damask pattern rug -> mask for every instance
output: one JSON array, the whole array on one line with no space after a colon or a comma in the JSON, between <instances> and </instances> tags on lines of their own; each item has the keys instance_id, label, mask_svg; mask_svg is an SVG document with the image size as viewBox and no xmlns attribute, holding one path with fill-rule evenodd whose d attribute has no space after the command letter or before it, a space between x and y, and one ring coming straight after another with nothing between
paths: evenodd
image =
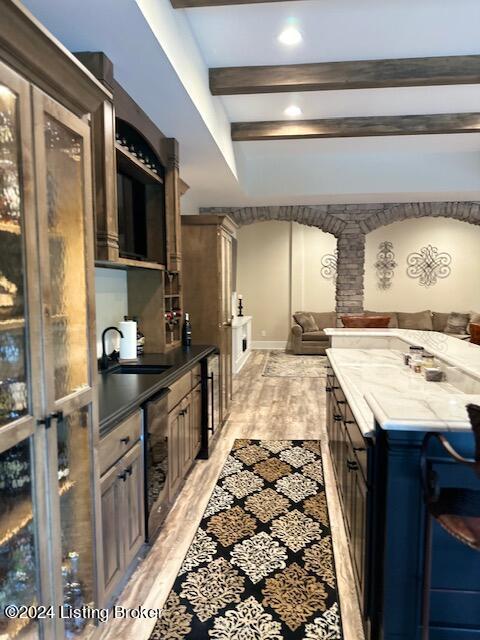
<instances>
[{"instance_id":1,"label":"damask pattern rug","mask_svg":"<svg viewBox=\"0 0 480 640\"><path fill-rule=\"evenodd\" d=\"M262 375L266 377L286 377L311 378L326 377L326 373L327 357L320 355L296 355L277 350L272 350L268 352L264 369Z\"/></svg>"},{"instance_id":2,"label":"damask pattern rug","mask_svg":"<svg viewBox=\"0 0 480 640\"><path fill-rule=\"evenodd\" d=\"M237 440L223 468L200 524L158 621L150 640L339 640L343 639L334 559L320 448L318 441L277 441Z\"/></svg>"}]
</instances>

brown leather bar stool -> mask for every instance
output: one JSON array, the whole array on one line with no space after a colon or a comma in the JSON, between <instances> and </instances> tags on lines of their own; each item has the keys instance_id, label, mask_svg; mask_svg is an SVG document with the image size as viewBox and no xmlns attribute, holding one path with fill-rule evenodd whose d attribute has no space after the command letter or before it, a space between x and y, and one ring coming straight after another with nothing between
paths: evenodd
<instances>
[{"instance_id":1,"label":"brown leather bar stool","mask_svg":"<svg viewBox=\"0 0 480 640\"><path fill-rule=\"evenodd\" d=\"M421 471L426 513L423 588L422 640L429 640L431 574L432 560L432 527L434 518L450 535L455 537L458 541L480 552L480 491L466 488L439 487L437 474L427 456L429 444L432 439L436 439L450 457L459 463L468 466L480 477L480 406L469 404L467 410L475 439L475 456L473 460L464 458L454 449L443 435L431 432L426 434L423 443L421 454Z\"/></svg>"},{"instance_id":2,"label":"brown leather bar stool","mask_svg":"<svg viewBox=\"0 0 480 640\"><path fill-rule=\"evenodd\" d=\"M470 323L469 327L470 331L470 342L477 345L480 345L480 324L476 323Z\"/></svg>"}]
</instances>

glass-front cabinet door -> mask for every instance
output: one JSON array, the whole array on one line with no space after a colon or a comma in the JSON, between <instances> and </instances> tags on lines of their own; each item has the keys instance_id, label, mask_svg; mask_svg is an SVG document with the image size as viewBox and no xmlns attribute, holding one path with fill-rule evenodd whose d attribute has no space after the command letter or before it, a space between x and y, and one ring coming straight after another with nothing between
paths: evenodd
<instances>
[{"instance_id":1,"label":"glass-front cabinet door","mask_svg":"<svg viewBox=\"0 0 480 640\"><path fill-rule=\"evenodd\" d=\"M61 579L57 587L57 598L66 610L94 604L97 600L95 573L94 512L92 449L92 421L95 420L92 381L94 374L92 347L93 339L93 251L91 197L90 129L88 124L38 90L34 89L35 162L37 179L41 288L44 334L45 390L46 413L51 417L47 446L50 461L49 480L52 514L58 514L58 526L53 526L52 541L53 549L61 549L61 555L53 553ZM91 631L89 619L65 618L65 637L83 637Z\"/></svg>"},{"instance_id":2,"label":"glass-front cabinet door","mask_svg":"<svg viewBox=\"0 0 480 640\"><path fill-rule=\"evenodd\" d=\"M37 478L35 457L41 455L41 436L37 434L35 414L39 406L39 397L30 375L32 368L39 366L33 344L38 343L38 328L30 317L30 310L38 305L35 287L27 274L36 273L35 226L31 154L32 145L31 132L30 89L28 83L4 64L0 63L0 638L14 638L31 639L39 637L39 626L35 621L20 617L7 607L26 607L40 603L41 572L38 533L46 528L41 500L35 499L45 491L41 478Z\"/></svg>"}]
</instances>

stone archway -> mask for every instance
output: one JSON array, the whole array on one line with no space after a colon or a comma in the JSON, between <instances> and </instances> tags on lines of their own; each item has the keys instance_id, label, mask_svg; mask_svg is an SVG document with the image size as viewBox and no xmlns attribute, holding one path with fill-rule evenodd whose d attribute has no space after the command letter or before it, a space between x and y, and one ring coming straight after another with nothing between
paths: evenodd
<instances>
[{"instance_id":1,"label":"stone archway","mask_svg":"<svg viewBox=\"0 0 480 640\"><path fill-rule=\"evenodd\" d=\"M423 217L442 217L454 219L480 226L480 201L455 201L453 202L426 202L308 205L245 207L223 207L201 208L200 213L221 213L230 215L239 226L267 220L290 221L316 227L335 236L337 240L337 250L336 313L355 313L363 311L365 255L365 238L366 234L382 226L408 219Z\"/></svg>"}]
</instances>

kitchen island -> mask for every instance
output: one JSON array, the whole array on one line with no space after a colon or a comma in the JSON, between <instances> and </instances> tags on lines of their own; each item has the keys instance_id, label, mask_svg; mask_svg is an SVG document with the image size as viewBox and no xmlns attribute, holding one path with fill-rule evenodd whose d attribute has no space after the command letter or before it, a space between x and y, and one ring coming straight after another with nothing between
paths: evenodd
<instances>
[{"instance_id":1,"label":"kitchen island","mask_svg":"<svg viewBox=\"0 0 480 640\"><path fill-rule=\"evenodd\" d=\"M327 329L333 345L327 352L330 365L327 380L327 423L329 442L338 484L367 637L373 640L418 640L421 636L421 612L425 515L420 478L420 452L425 433L435 431L445 433L453 446L463 455L473 458L474 444L465 406L470 403L480 404L480 348L452 337L432 332L380 329ZM430 635L431 640L470 640L480 638L480 554L466 547L435 525L433 539L433 564L431 598ZM444 374L443 382L430 382L404 365L403 355L411 345L420 346L434 354ZM432 446L431 458L444 486L474 486L477 481L471 472L456 464L439 449Z\"/></svg>"}]
</instances>

